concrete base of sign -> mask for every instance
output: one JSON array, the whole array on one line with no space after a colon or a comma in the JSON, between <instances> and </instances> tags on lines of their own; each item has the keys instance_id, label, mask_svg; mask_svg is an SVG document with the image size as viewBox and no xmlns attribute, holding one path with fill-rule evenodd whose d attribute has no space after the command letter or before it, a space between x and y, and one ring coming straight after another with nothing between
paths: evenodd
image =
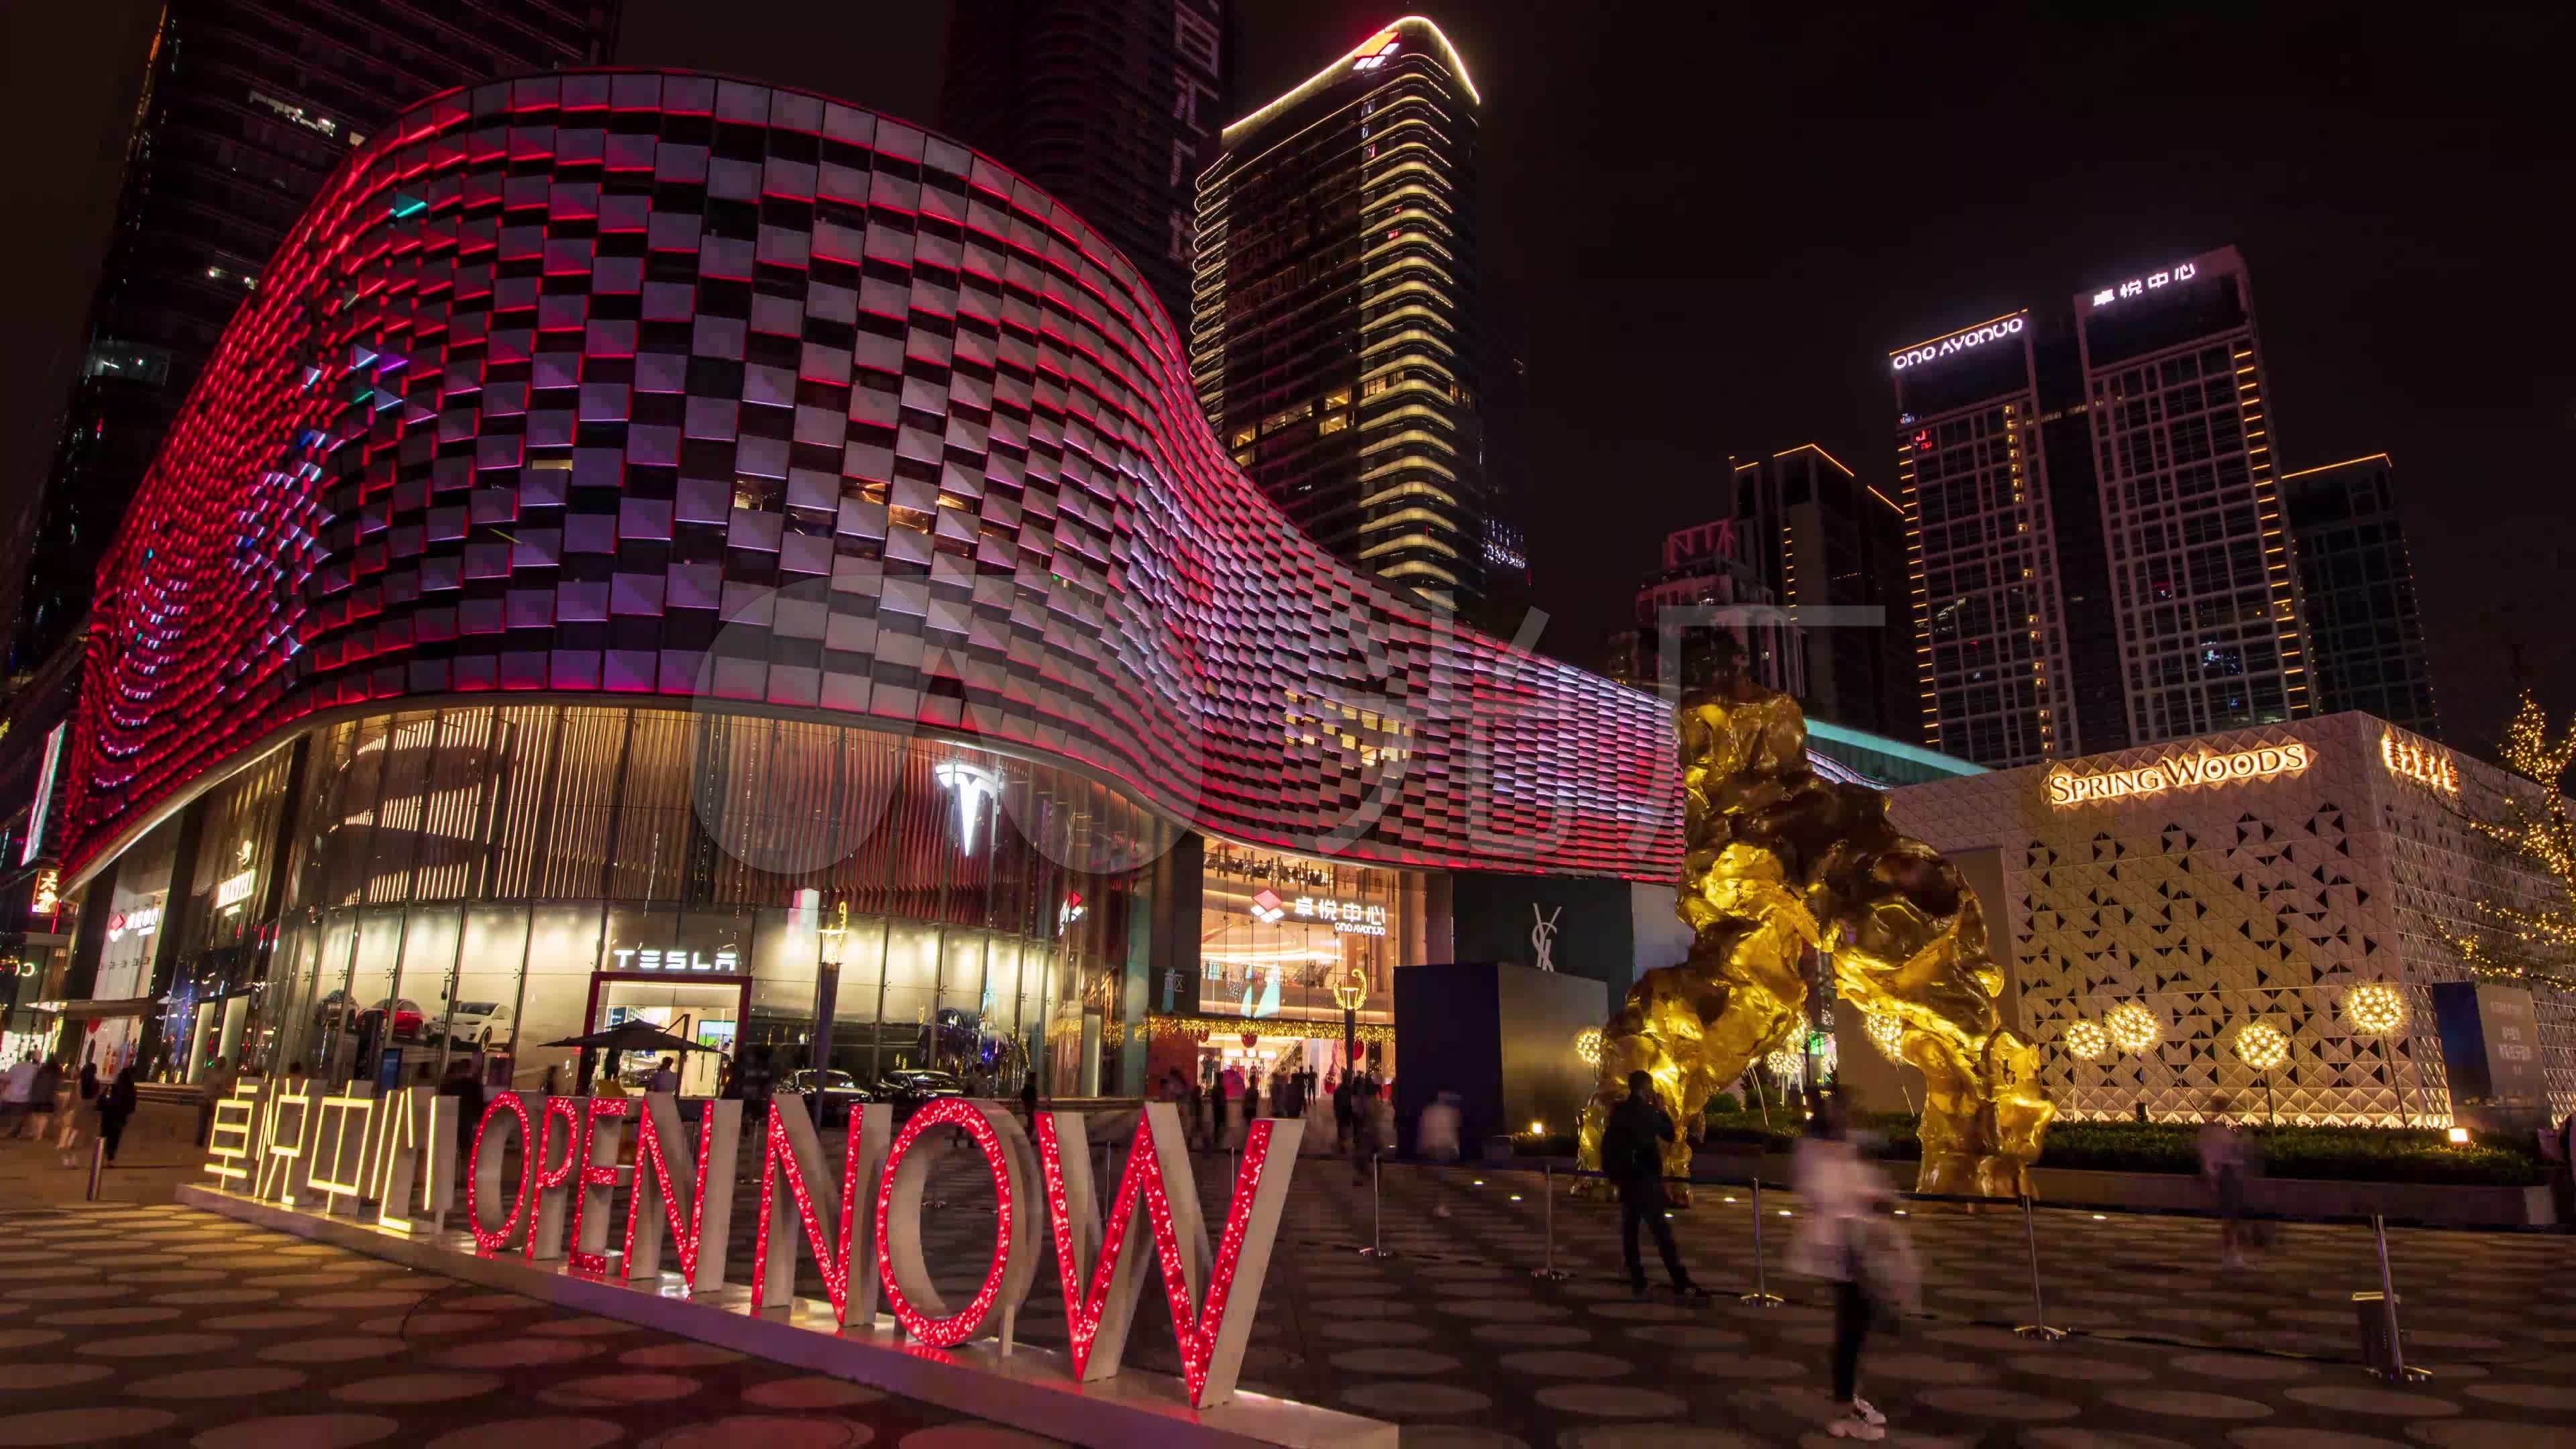
<instances>
[{"instance_id":1,"label":"concrete base of sign","mask_svg":"<svg viewBox=\"0 0 2576 1449\"><path fill-rule=\"evenodd\" d=\"M468 1232L408 1235L343 1217L326 1217L192 1184L177 1189L181 1204L472 1283L647 1327L858 1383L1033 1433L1095 1447L1145 1443L1314 1449L1395 1449L1398 1433L1392 1424L1249 1392L1213 1410L1192 1410L1179 1379L1131 1370L1089 1385L1075 1381L1063 1354L1022 1346L1005 1355L990 1339L946 1351L905 1340L886 1317L875 1327L838 1330L827 1304L800 1298L791 1309L751 1314L747 1286L693 1297L682 1292L675 1274L655 1293L548 1265L481 1253Z\"/></svg>"}]
</instances>

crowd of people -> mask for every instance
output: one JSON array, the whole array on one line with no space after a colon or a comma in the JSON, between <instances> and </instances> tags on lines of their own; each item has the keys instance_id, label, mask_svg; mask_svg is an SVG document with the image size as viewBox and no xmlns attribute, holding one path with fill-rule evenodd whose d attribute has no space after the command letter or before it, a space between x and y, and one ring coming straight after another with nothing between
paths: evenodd
<instances>
[{"instance_id":1,"label":"crowd of people","mask_svg":"<svg viewBox=\"0 0 2576 1449\"><path fill-rule=\"evenodd\" d=\"M104 1079L94 1062L84 1061L75 1074L69 1071L69 1060L29 1054L13 1061L0 1077L0 1138L51 1141L64 1168L76 1167L83 1128L87 1126L107 1161L114 1162L124 1130L137 1105L138 1069L130 1063Z\"/></svg>"}]
</instances>

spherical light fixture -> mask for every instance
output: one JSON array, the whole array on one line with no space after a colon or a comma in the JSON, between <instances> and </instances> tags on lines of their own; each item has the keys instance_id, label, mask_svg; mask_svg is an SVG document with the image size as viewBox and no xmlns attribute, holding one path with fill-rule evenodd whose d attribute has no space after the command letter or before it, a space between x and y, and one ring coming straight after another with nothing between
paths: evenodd
<instances>
[{"instance_id":1,"label":"spherical light fixture","mask_svg":"<svg viewBox=\"0 0 2576 1449\"><path fill-rule=\"evenodd\" d=\"M2289 1047L2288 1039L2276 1027L2259 1019L2246 1022L2235 1034L2233 1049L2241 1061L2257 1072L2267 1072L2279 1066L2287 1058Z\"/></svg>"},{"instance_id":2,"label":"spherical light fixture","mask_svg":"<svg viewBox=\"0 0 2576 1449\"><path fill-rule=\"evenodd\" d=\"M2102 1024L2088 1019L2079 1019L2068 1024L2061 1034L2061 1045L2069 1055L2084 1061L2100 1061L2110 1054L2112 1047L2111 1037Z\"/></svg>"},{"instance_id":3,"label":"spherical light fixture","mask_svg":"<svg viewBox=\"0 0 2576 1449\"><path fill-rule=\"evenodd\" d=\"M1900 1053L1905 1029L1903 1022L1891 1014L1872 1011L1864 1015L1863 1023L1866 1034L1875 1047L1892 1062L1902 1060Z\"/></svg>"},{"instance_id":4,"label":"spherical light fixture","mask_svg":"<svg viewBox=\"0 0 2576 1449\"><path fill-rule=\"evenodd\" d=\"M2342 1014L2349 1029L2362 1037L2383 1037L2399 1031L2407 1021L2407 1009L2403 995L2398 989L2386 983L2373 982L2354 985L2344 995L2341 1002Z\"/></svg>"},{"instance_id":5,"label":"spherical light fixture","mask_svg":"<svg viewBox=\"0 0 2576 1449\"><path fill-rule=\"evenodd\" d=\"M1798 1053L1783 1047L1772 1052L1766 1057L1766 1064L1775 1076L1785 1080L1799 1075L1801 1061Z\"/></svg>"},{"instance_id":6,"label":"spherical light fixture","mask_svg":"<svg viewBox=\"0 0 2576 1449\"><path fill-rule=\"evenodd\" d=\"M1601 1059L1604 1046L1603 1034L1599 1028L1585 1028L1576 1034L1573 1040L1574 1053L1581 1062L1588 1066L1597 1066Z\"/></svg>"},{"instance_id":7,"label":"spherical light fixture","mask_svg":"<svg viewBox=\"0 0 2576 1449\"><path fill-rule=\"evenodd\" d=\"M2124 1052L2143 1053L2155 1047L2161 1038L2161 1024L2154 1014L2142 1004L2134 1001L2117 1004L2103 1017L2103 1024L2113 1042Z\"/></svg>"}]
</instances>

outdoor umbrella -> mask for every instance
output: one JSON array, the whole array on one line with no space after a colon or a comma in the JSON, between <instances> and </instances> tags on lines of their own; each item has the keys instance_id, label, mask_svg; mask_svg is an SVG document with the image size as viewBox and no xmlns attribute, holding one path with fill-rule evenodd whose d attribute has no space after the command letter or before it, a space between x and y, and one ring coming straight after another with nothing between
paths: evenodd
<instances>
[{"instance_id":1,"label":"outdoor umbrella","mask_svg":"<svg viewBox=\"0 0 2576 1449\"><path fill-rule=\"evenodd\" d=\"M679 1038L644 1021L630 1021L605 1030L545 1043L549 1047L589 1048L621 1052L672 1052L713 1051L717 1049Z\"/></svg>"}]
</instances>

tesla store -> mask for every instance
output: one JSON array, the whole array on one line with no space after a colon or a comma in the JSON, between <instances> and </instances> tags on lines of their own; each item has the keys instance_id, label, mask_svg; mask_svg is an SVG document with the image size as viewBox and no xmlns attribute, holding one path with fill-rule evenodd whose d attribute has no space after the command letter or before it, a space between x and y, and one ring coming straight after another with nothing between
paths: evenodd
<instances>
[{"instance_id":1,"label":"tesla store","mask_svg":"<svg viewBox=\"0 0 2576 1449\"><path fill-rule=\"evenodd\" d=\"M1135 887L1177 834L1110 790L1059 768L881 731L675 709L478 706L347 719L282 746L143 839L116 864L96 996L137 998L150 980L157 933L178 930L155 1067L186 1080L216 1057L301 1065L327 1079L408 1079L470 1053L491 1083L571 1085L579 1053L547 1043L637 1020L709 1049L683 1062L684 1090L713 1091L727 1062L764 1056L782 1072L824 1063L864 1083L899 1067L937 1067L1007 1092L1043 1062L1042 1088L1068 1096L1116 1087L1127 997ZM240 924L272 890L277 928L264 979L251 979ZM655 1059L635 1054L593 1067L641 1078ZM129 1045L134 1019L104 1024L107 1051ZM273 885L263 866L272 849L286 864Z\"/></svg>"}]
</instances>

